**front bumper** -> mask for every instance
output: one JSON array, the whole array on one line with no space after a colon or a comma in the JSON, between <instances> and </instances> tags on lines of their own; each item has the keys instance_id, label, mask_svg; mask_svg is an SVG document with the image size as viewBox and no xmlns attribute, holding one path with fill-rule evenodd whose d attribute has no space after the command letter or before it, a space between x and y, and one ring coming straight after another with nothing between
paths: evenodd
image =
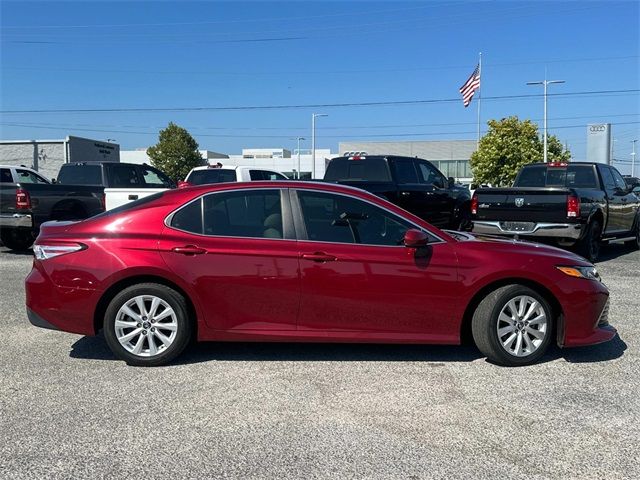
<instances>
[{"instance_id":1,"label":"front bumper","mask_svg":"<svg viewBox=\"0 0 640 480\"><path fill-rule=\"evenodd\" d=\"M486 221L482 221L474 220L472 232L477 233L499 235L545 237L579 239L582 234L582 225L578 224L558 223L534 223L532 228L524 230L511 230L507 227L507 223L516 223L514 222Z\"/></svg>"},{"instance_id":2,"label":"front bumper","mask_svg":"<svg viewBox=\"0 0 640 480\"><path fill-rule=\"evenodd\" d=\"M31 214L13 213L15 214L0 214L0 228L32 228L33 224L32 218Z\"/></svg>"}]
</instances>

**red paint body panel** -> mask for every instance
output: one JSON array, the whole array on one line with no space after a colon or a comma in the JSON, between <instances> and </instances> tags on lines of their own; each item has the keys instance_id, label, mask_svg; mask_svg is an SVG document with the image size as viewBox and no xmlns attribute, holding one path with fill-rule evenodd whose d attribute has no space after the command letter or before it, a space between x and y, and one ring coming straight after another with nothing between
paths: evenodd
<instances>
[{"instance_id":1,"label":"red paint body panel","mask_svg":"<svg viewBox=\"0 0 640 480\"><path fill-rule=\"evenodd\" d=\"M70 241L85 244L87 249L42 261L36 260L26 281L27 307L60 330L93 335L97 303L109 288L132 277L155 277L178 286L195 306L199 340L370 342L459 344L462 321L466 308L479 291L495 282L522 281L543 285L556 299L564 314L559 343L570 347L607 341L616 334L612 327L598 328L597 321L610 295L602 282L569 277L554 268L558 265L590 265L582 258L552 247L508 240L477 237L459 241L392 204L361 190L330 184L276 181L209 185L169 191L143 207L74 223L44 224L36 243ZM178 207L203 194L218 191L258 187L312 189L351 195L382 206L442 238L442 242L429 245L416 257L416 249L291 240L214 237L181 232L164 225L165 218ZM207 253L192 256L173 252L172 248L193 245ZM320 253L336 258L332 262L302 255Z\"/></svg>"}]
</instances>

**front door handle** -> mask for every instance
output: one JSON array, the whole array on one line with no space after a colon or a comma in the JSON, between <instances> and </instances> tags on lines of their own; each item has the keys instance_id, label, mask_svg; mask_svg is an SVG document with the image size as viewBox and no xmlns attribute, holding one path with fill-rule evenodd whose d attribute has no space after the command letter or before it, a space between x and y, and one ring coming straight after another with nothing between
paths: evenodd
<instances>
[{"instance_id":1,"label":"front door handle","mask_svg":"<svg viewBox=\"0 0 640 480\"><path fill-rule=\"evenodd\" d=\"M301 254L301 258L307 260L317 262L321 262L336 261L337 257L327 254L323 252L316 252L314 253L307 253Z\"/></svg>"},{"instance_id":2,"label":"front door handle","mask_svg":"<svg viewBox=\"0 0 640 480\"><path fill-rule=\"evenodd\" d=\"M206 253L206 249L198 247L194 245L188 245L184 246L171 248L173 252L185 255L193 255L204 254Z\"/></svg>"}]
</instances>

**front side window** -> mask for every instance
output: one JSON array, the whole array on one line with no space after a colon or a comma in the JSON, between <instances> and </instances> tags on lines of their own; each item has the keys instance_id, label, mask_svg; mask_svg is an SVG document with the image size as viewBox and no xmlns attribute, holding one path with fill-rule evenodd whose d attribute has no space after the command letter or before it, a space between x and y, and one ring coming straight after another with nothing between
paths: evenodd
<instances>
[{"instance_id":1,"label":"front side window","mask_svg":"<svg viewBox=\"0 0 640 480\"><path fill-rule=\"evenodd\" d=\"M308 240L316 241L391 246L402 245L404 236L407 230L416 227L409 222L372 204L346 196L320 192L298 191L297 194L305 224Z\"/></svg>"},{"instance_id":2,"label":"front side window","mask_svg":"<svg viewBox=\"0 0 640 480\"><path fill-rule=\"evenodd\" d=\"M32 172L27 170L18 169L16 170L18 181L18 183L24 183L45 184L49 183L45 179L36 174Z\"/></svg>"},{"instance_id":3,"label":"front side window","mask_svg":"<svg viewBox=\"0 0 640 480\"><path fill-rule=\"evenodd\" d=\"M171 184L170 180L163 174L153 169L146 167L141 167L143 177L145 184L151 187L160 188L170 188Z\"/></svg>"},{"instance_id":4,"label":"front side window","mask_svg":"<svg viewBox=\"0 0 640 480\"><path fill-rule=\"evenodd\" d=\"M435 185L442 186L443 182L443 178L439 171L427 163L419 162L418 164L421 175L424 183L431 185Z\"/></svg>"}]
</instances>

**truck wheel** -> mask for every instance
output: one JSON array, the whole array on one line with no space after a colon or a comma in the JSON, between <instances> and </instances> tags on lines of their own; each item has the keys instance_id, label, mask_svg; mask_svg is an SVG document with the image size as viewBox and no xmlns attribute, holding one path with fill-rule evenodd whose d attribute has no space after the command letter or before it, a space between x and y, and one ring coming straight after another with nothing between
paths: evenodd
<instances>
[{"instance_id":1,"label":"truck wheel","mask_svg":"<svg viewBox=\"0 0 640 480\"><path fill-rule=\"evenodd\" d=\"M627 246L635 250L639 250L640 248L640 218L638 218L635 223L635 229L634 233L635 237L633 240L630 240L625 242L625 246Z\"/></svg>"},{"instance_id":2,"label":"truck wheel","mask_svg":"<svg viewBox=\"0 0 640 480\"><path fill-rule=\"evenodd\" d=\"M178 356L185 349L191 338L193 329L189 320L187 306L184 297L174 290L166 286L152 283L143 283L131 286L118 293L110 302L104 315L104 333L107 343L114 354L131 365L140 366L157 366L166 364Z\"/></svg>"},{"instance_id":3,"label":"truck wheel","mask_svg":"<svg viewBox=\"0 0 640 480\"><path fill-rule=\"evenodd\" d=\"M588 226L584 238L579 241L576 246L576 252L592 262L596 261L600 253L601 235L602 228L598 220L593 220Z\"/></svg>"},{"instance_id":4,"label":"truck wheel","mask_svg":"<svg viewBox=\"0 0 640 480\"><path fill-rule=\"evenodd\" d=\"M25 251L30 248L34 241L30 231L26 231L15 229L4 229L0 231L0 239L7 248L17 251Z\"/></svg>"},{"instance_id":5,"label":"truck wheel","mask_svg":"<svg viewBox=\"0 0 640 480\"><path fill-rule=\"evenodd\" d=\"M472 319L472 334L477 347L492 362L507 366L521 366L535 363L544 355L553 337L553 320L552 311L547 301L535 291L523 285L511 284L494 290L478 305Z\"/></svg>"}]
</instances>

